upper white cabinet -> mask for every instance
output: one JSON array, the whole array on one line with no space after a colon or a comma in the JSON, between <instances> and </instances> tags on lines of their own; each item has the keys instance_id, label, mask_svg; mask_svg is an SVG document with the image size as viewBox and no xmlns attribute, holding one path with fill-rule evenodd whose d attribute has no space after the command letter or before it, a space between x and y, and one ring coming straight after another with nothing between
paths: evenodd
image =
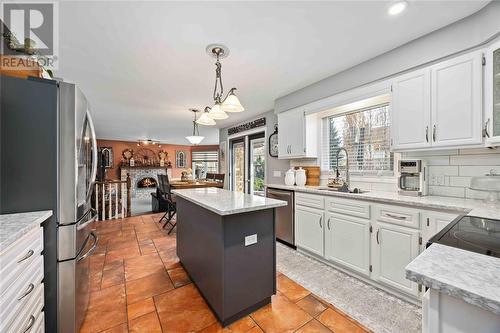
<instances>
[{"instance_id":1,"label":"upper white cabinet","mask_svg":"<svg viewBox=\"0 0 500 333\"><path fill-rule=\"evenodd\" d=\"M485 56L486 60L485 77L485 130L486 142L488 146L496 146L500 145L500 40L490 46L487 50Z\"/></svg>"},{"instance_id":2,"label":"upper white cabinet","mask_svg":"<svg viewBox=\"0 0 500 333\"><path fill-rule=\"evenodd\" d=\"M431 82L432 92L431 96L432 108L431 119L433 124L432 133L432 146L459 146L475 144L481 144L482 138L482 50L439 63L431 67Z\"/></svg>"},{"instance_id":3,"label":"upper white cabinet","mask_svg":"<svg viewBox=\"0 0 500 333\"><path fill-rule=\"evenodd\" d=\"M477 146L482 144L482 51L475 51L396 78L392 84L391 133L392 149L397 151L449 147L458 147Z\"/></svg>"},{"instance_id":4,"label":"upper white cabinet","mask_svg":"<svg viewBox=\"0 0 500 333\"><path fill-rule=\"evenodd\" d=\"M304 110L295 109L278 114L278 157L281 159L304 158L317 158L317 151L318 121L316 115L307 115Z\"/></svg>"},{"instance_id":5,"label":"upper white cabinet","mask_svg":"<svg viewBox=\"0 0 500 333\"><path fill-rule=\"evenodd\" d=\"M431 146L429 130L431 126L430 111L431 104L430 91L430 69L426 68L399 77L395 79L392 85L391 129L392 141L392 148L402 150L406 149L425 148Z\"/></svg>"}]
</instances>

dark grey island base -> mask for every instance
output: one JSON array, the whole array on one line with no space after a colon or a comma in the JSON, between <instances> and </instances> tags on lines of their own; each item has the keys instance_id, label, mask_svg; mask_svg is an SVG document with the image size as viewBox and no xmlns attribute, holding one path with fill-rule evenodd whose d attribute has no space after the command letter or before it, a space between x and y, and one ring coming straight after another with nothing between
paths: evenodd
<instances>
[{"instance_id":1,"label":"dark grey island base","mask_svg":"<svg viewBox=\"0 0 500 333\"><path fill-rule=\"evenodd\" d=\"M256 210L250 211L246 207L244 212L225 214L226 211L217 213L179 194L183 192L192 190L178 190L177 195L177 254L182 264L196 286L223 326L228 325L271 302L271 296L276 293L276 250L274 220L274 207L261 206ZM245 237L257 235L257 243L245 247ZM281 205L281 201L274 200L275 204Z\"/></svg>"}]
</instances>

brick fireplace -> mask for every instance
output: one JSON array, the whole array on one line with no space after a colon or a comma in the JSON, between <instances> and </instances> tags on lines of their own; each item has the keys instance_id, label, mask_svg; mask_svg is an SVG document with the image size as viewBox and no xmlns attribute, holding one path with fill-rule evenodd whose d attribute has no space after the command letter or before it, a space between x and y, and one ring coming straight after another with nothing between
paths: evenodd
<instances>
[{"instance_id":1,"label":"brick fireplace","mask_svg":"<svg viewBox=\"0 0 500 333\"><path fill-rule=\"evenodd\" d=\"M171 170L163 167L137 166L137 167L122 166L120 171L121 175L121 180L126 180L127 176L127 173L130 174L131 182L131 198L150 198L150 193L156 192L156 187L158 183L158 174L164 175L168 174L171 179ZM156 185L152 186L153 182Z\"/></svg>"}]
</instances>

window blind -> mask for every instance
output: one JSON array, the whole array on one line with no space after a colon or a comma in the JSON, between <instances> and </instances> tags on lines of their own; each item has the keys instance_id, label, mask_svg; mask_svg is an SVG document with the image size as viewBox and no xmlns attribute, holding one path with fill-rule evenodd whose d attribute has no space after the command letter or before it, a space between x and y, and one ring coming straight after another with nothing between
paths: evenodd
<instances>
[{"instance_id":1,"label":"window blind","mask_svg":"<svg viewBox=\"0 0 500 333\"><path fill-rule=\"evenodd\" d=\"M192 154L192 162L218 162L218 151L193 151Z\"/></svg>"},{"instance_id":2,"label":"window blind","mask_svg":"<svg viewBox=\"0 0 500 333\"><path fill-rule=\"evenodd\" d=\"M342 146L347 150L349 157L349 171L354 173L367 174L374 174L372 173L393 175L393 155L390 151L390 129L389 104L382 104L354 111L340 115L329 116L322 119L322 143L321 162L322 170L327 171L335 171L337 167L336 156ZM344 170L346 165L345 152L339 152L339 169Z\"/></svg>"}]
</instances>

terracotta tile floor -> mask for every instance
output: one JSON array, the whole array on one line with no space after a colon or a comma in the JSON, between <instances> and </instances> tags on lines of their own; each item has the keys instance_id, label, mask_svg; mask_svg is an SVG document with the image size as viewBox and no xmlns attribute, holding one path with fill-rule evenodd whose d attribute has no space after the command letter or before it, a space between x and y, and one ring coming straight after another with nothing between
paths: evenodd
<instances>
[{"instance_id":1,"label":"terracotta tile floor","mask_svg":"<svg viewBox=\"0 0 500 333\"><path fill-rule=\"evenodd\" d=\"M180 264L176 254L176 243L175 232L169 236L156 221L160 218L162 214L150 214L118 220L97 222L97 230L100 240L99 247L90 259L91 281L91 292L88 311L80 332L104 333L202 332L322 332L348 333L368 332L363 327L284 275L278 272L278 293L272 297L272 303L223 329Z\"/></svg>"}]
</instances>

